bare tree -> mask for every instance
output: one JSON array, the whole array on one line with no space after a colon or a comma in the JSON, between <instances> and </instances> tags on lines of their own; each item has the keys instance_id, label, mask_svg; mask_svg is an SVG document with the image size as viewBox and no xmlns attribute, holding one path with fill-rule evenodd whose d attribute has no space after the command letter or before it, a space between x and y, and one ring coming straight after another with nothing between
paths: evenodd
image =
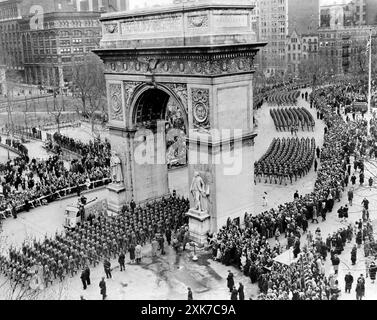
<instances>
[{"instance_id":1,"label":"bare tree","mask_svg":"<svg viewBox=\"0 0 377 320\"><path fill-rule=\"evenodd\" d=\"M94 122L96 114L104 110L106 91L104 72L104 65L100 58L92 53L89 53L84 56L82 61L75 61L73 65L73 74L72 83L75 95L76 98L80 100L83 115L89 118L90 122L91 122L92 132L94 131Z\"/></svg>"},{"instance_id":2,"label":"bare tree","mask_svg":"<svg viewBox=\"0 0 377 320\"><path fill-rule=\"evenodd\" d=\"M53 116L54 119L56 124L57 124L57 132L60 133L61 117L65 108L63 95L61 95L60 103L59 100L58 102L56 90L54 90L53 99L53 109L48 110L48 113Z\"/></svg>"},{"instance_id":3,"label":"bare tree","mask_svg":"<svg viewBox=\"0 0 377 320\"><path fill-rule=\"evenodd\" d=\"M368 73L369 57L369 53L367 49L367 41L358 41L351 47L351 51L350 64L349 72L355 76L366 76ZM372 46L372 75L377 75L377 54L376 50L374 46ZM372 41L374 44L377 40L376 37Z\"/></svg>"},{"instance_id":4,"label":"bare tree","mask_svg":"<svg viewBox=\"0 0 377 320\"><path fill-rule=\"evenodd\" d=\"M323 56L315 55L309 56L307 60L302 60L299 66L299 78L309 81L312 85L312 87L319 85L330 78L334 74L337 69L337 61L335 57L329 56Z\"/></svg>"}]
</instances>

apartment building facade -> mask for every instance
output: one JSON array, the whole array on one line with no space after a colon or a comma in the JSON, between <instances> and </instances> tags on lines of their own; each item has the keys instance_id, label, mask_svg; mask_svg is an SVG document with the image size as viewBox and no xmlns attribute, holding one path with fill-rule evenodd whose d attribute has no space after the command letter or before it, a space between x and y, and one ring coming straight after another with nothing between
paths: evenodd
<instances>
[{"instance_id":1,"label":"apartment building facade","mask_svg":"<svg viewBox=\"0 0 377 320\"><path fill-rule=\"evenodd\" d=\"M25 80L27 84L41 85L48 88L66 87L72 79L72 65L82 60L85 54L91 52L94 48L98 47L101 36L101 28L99 20L100 12L56 12L45 14L43 28L39 29L30 28L30 20L32 16L23 19L20 25L24 55Z\"/></svg>"},{"instance_id":2,"label":"apartment building facade","mask_svg":"<svg viewBox=\"0 0 377 320\"><path fill-rule=\"evenodd\" d=\"M341 4L320 7L320 27L318 31L319 41L319 54L320 58L329 61L329 69L338 74L345 74L355 69L356 65L364 58L366 51L366 46L370 35L371 29L376 28L377 20L377 6L376 1L363 0L346 1Z\"/></svg>"},{"instance_id":3,"label":"apartment building facade","mask_svg":"<svg viewBox=\"0 0 377 320\"><path fill-rule=\"evenodd\" d=\"M319 0L255 0L254 3L256 5L255 12L252 23L255 23L258 29L258 40L268 42L268 45L261 50L260 55L260 62L261 66L265 72L266 76L283 75L289 70L290 61L288 57L288 43L291 41L290 36L294 31L299 36L306 34L316 34L319 22ZM295 52L296 57L299 52ZM291 59L293 56L291 52Z\"/></svg>"}]
</instances>

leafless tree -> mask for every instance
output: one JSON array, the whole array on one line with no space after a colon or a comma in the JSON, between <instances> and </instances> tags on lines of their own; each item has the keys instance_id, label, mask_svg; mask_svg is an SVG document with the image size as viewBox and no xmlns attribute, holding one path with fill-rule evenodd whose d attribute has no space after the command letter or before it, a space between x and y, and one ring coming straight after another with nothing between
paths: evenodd
<instances>
[{"instance_id":1,"label":"leafless tree","mask_svg":"<svg viewBox=\"0 0 377 320\"><path fill-rule=\"evenodd\" d=\"M322 83L327 80L334 74L337 69L337 61L335 57L314 55L307 58L309 59L302 60L299 66L299 78L307 80L313 85L311 86L314 87Z\"/></svg>"},{"instance_id":2,"label":"leafless tree","mask_svg":"<svg viewBox=\"0 0 377 320\"><path fill-rule=\"evenodd\" d=\"M349 72L355 76L365 76L369 73L368 67L369 69L369 52L367 49L367 41L359 41L354 43L350 49L351 50L350 59L350 65ZM377 75L377 53L375 47L376 46L372 46L372 75ZM373 42L374 44L377 40L374 37Z\"/></svg>"},{"instance_id":3,"label":"leafless tree","mask_svg":"<svg viewBox=\"0 0 377 320\"><path fill-rule=\"evenodd\" d=\"M104 74L104 66L100 58L92 53L89 53L84 56L82 61L75 61L73 65L73 77L72 81L75 97L80 100L83 115L88 117L91 122L92 132L94 131L94 122L96 114L104 111L106 92L106 86Z\"/></svg>"},{"instance_id":4,"label":"leafless tree","mask_svg":"<svg viewBox=\"0 0 377 320\"><path fill-rule=\"evenodd\" d=\"M54 118L55 122L57 125L57 132L60 133L61 119L61 117L65 108L63 95L60 96L60 99L57 98L57 94L55 90L54 92L53 99L53 107L52 111L51 109L47 112Z\"/></svg>"}]
</instances>

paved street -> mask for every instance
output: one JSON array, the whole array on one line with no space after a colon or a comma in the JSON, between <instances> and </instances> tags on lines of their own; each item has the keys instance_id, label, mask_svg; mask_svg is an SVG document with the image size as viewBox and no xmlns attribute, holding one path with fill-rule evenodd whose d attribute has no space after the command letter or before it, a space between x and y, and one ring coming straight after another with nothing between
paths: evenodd
<instances>
[{"instance_id":1,"label":"paved street","mask_svg":"<svg viewBox=\"0 0 377 320\"><path fill-rule=\"evenodd\" d=\"M314 167L312 167L311 171L304 177L293 182L293 184L288 183L288 186L273 184L265 184L262 178L262 182L257 182L254 192L254 203L253 201L254 212L260 212L277 206L282 203L293 200L293 195L296 190L303 194L311 192L314 186L315 176ZM291 132L280 132L276 130L273 120L270 115L270 109L276 107L265 104L262 108L256 111L255 115L258 125L256 129L258 135L255 141L254 152L254 161L258 160L262 157L269 147L273 139L278 137L283 138L283 137L288 138L292 137ZM307 137L311 138L314 137L318 146L322 147L323 143L324 125L322 121L316 121L314 132L303 131L299 130L298 133L298 138ZM299 97L297 106L307 108L316 120L316 109L310 109L309 103ZM262 207L262 198L265 192L267 192L268 207Z\"/></svg>"}]
</instances>

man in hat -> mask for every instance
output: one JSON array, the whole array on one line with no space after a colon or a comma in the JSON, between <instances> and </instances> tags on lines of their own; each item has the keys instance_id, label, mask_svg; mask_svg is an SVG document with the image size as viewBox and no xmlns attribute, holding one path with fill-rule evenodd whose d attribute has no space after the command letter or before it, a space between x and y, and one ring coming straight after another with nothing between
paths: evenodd
<instances>
[{"instance_id":1,"label":"man in hat","mask_svg":"<svg viewBox=\"0 0 377 320\"><path fill-rule=\"evenodd\" d=\"M229 292L233 292L232 291L234 287L234 277L233 273L229 270L228 269L227 284L228 289L229 287Z\"/></svg>"},{"instance_id":2,"label":"man in hat","mask_svg":"<svg viewBox=\"0 0 377 320\"><path fill-rule=\"evenodd\" d=\"M229 299L233 300L237 300L238 296L238 292L235 286L232 286L234 287L230 290L231 294L231 298Z\"/></svg>"},{"instance_id":3,"label":"man in hat","mask_svg":"<svg viewBox=\"0 0 377 320\"><path fill-rule=\"evenodd\" d=\"M331 259L335 274L337 275L338 273L339 268L340 260L337 254L334 254L333 258Z\"/></svg>"},{"instance_id":4,"label":"man in hat","mask_svg":"<svg viewBox=\"0 0 377 320\"><path fill-rule=\"evenodd\" d=\"M350 293L350 292L352 285L352 284L354 280L352 274L351 276L351 272L349 272L345 277L345 291L346 293Z\"/></svg>"},{"instance_id":5,"label":"man in hat","mask_svg":"<svg viewBox=\"0 0 377 320\"><path fill-rule=\"evenodd\" d=\"M88 265L86 265L85 268L86 279L87 285L90 285L91 284L90 277L90 269Z\"/></svg>"},{"instance_id":6,"label":"man in hat","mask_svg":"<svg viewBox=\"0 0 377 320\"><path fill-rule=\"evenodd\" d=\"M120 271L124 271L125 269L125 255L123 251L122 250L119 256L118 260L120 267Z\"/></svg>"},{"instance_id":7,"label":"man in hat","mask_svg":"<svg viewBox=\"0 0 377 320\"><path fill-rule=\"evenodd\" d=\"M81 274L81 276L80 276L83 286L83 290L86 290L87 288L87 279L86 270L87 269L83 268Z\"/></svg>"},{"instance_id":8,"label":"man in hat","mask_svg":"<svg viewBox=\"0 0 377 320\"><path fill-rule=\"evenodd\" d=\"M107 259L105 259L104 262L104 269L106 276L108 279L111 278L112 278L111 271L111 264L109 260Z\"/></svg>"},{"instance_id":9,"label":"man in hat","mask_svg":"<svg viewBox=\"0 0 377 320\"><path fill-rule=\"evenodd\" d=\"M242 283L240 282L239 281L239 285L238 292L239 300L243 300L245 299L244 292L244 287Z\"/></svg>"},{"instance_id":10,"label":"man in hat","mask_svg":"<svg viewBox=\"0 0 377 320\"><path fill-rule=\"evenodd\" d=\"M102 299L105 300L107 296L106 288L106 284L105 279L103 276L99 284L100 290L100 294L102 295Z\"/></svg>"}]
</instances>

